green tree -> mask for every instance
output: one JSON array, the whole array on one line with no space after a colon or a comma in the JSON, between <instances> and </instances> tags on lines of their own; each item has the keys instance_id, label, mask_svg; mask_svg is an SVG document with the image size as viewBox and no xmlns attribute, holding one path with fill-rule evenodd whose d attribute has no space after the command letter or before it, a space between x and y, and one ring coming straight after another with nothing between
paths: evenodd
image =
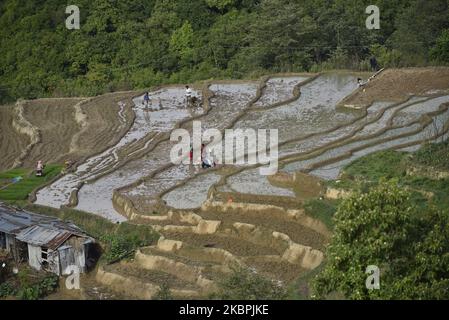
<instances>
[{"instance_id":1,"label":"green tree","mask_svg":"<svg viewBox=\"0 0 449 320\"><path fill-rule=\"evenodd\" d=\"M170 51L176 54L179 58L182 66L186 66L192 63L194 51L193 48L194 35L192 27L189 21L185 21L183 25L172 34L170 41Z\"/></svg>"},{"instance_id":2,"label":"green tree","mask_svg":"<svg viewBox=\"0 0 449 320\"><path fill-rule=\"evenodd\" d=\"M316 298L324 298L331 293L339 293L350 299L440 299L448 296L449 270L449 223L448 214L430 208L427 212L418 212L410 205L409 193L399 186L396 181L382 182L375 188L364 194L358 193L343 201L334 217L335 227L332 241L327 250L327 263L324 270L313 282ZM368 290L365 283L367 278L366 269L370 264L380 267L380 290Z\"/></svg>"},{"instance_id":3,"label":"green tree","mask_svg":"<svg viewBox=\"0 0 449 320\"><path fill-rule=\"evenodd\" d=\"M438 38L436 42L436 45L432 48L431 53L431 57L436 60L436 61L445 63L449 63L449 29L445 29Z\"/></svg>"},{"instance_id":4,"label":"green tree","mask_svg":"<svg viewBox=\"0 0 449 320\"><path fill-rule=\"evenodd\" d=\"M214 8L221 10L228 8L236 3L236 0L206 0L206 4L207 3L209 7Z\"/></svg>"}]
</instances>

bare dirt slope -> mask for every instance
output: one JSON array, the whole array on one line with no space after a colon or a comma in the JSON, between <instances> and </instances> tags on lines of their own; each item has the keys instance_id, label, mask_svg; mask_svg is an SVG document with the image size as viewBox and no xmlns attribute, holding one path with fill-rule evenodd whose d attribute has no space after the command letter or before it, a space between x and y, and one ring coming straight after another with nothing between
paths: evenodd
<instances>
[{"instance_id":1,"label":"bare dirt slope","mask_svg":"<svg viewBox=\"0 0 449 320\"><path fill-rule=\"evenodd\" d=\"M9 105L7 106L0 106L0 171L6 170L12 167L16 158L18 158L29 143L31 141L27 135L18 133L13 126L13 121L15 114L15 110L13 105Z\"/></svg>"},{"instance_id":2,"label":"bare dirt slope","mask_svg":"<svg viewBox=\"0 0 449 320\"><path fill-rule=\"evenodd\" d=\"M42 99L20 102L21 108L11 106L0 106L1 135L0 157L0 170L10 169L20 159L20 166L34 168L36 161L41 160L47 163L62 163L67 160L76 162L98 153L117 143L122 136L126 133L134 118L132 107L132 97L138 94L135 92L118 92L91 98L66 98ZM23 111L23 121L15 123L18 127L28 125L25 132L13 126L13 120L17 115L19 109ZM37 143L31 143L31 137L25 133L29 132L30 127L38 136ZM120 107L119 102L125 106Z\"/></svg>"},{"instance_id":3,"label":"bare dirt slope","mask_svg":"<svg viewBox=\"0 0 449 320\"><path fill-rule=\"evenodd\" d=\"M41 140L31 149L29 154L24 160L24 166L29 167L34 165L38 160L42 160L46 163L53 162L58 162L63 155L69 151L70 142L73 135L81 129L75 118L75 112L74 105L83 100L79 99L41 99L39 100L26 102L24 106L24 116L31 124L39 130Z\"/></svg>"},{"instance_id":4,"label":"bare dirt slope","mask_svg":"<svg viewBox=\"0 0 449 320\"><path fill-rule=\"evenodd\" d=\"M449 68L439 67L433 68L418 68L396 69L387 69L367 84L364 91L360 89L345 99L341 104L346 105L351 105L359 107L369 106L375 101L392 101L397 102L402 101L413 95L422 95L444 91L449 89Z\"/></svg>"},{"instance_id":5,"label":"bare dirt slope","mask_svg":"<svg viewBox=\"0 0 449 320\"><path fill-rule=\"evenodd\" d=\"M134 116L131 108L133 104L132 98L139 94L136 92L129 92L125 93L113 93L97 97L81 105L81 108L86 117L87 124L80 132L78 136L73 139L70 150L72 157L85 157L97 153L118 142L119 138L125 134L131 124ZM119 103L126 104L121 118L119 114Z\"/></svg>"}]
</instances>

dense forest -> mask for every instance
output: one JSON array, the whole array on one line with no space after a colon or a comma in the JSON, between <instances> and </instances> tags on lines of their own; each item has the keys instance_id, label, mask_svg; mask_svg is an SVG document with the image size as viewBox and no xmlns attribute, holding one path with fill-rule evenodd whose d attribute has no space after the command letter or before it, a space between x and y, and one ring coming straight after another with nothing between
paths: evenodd
<instances>
[{"instance_id":1,"label":"dense forest","mask_svg":"<svg viewBox=\"0 0 449 320\"><path fill-rule=\"evenodd\" d=\"M47 96L93 95L107 91L149 87L161 83L190 82L202 79L252 77L269 72L312 71L347 68L365 70L369 68L369 58L374 55L382 66L394 67L449 64L449 0L223 0L75 0L1 0L0 5L0 99L2 103L20 98L33 98ZM81 26L80 30L69 30L65 27L66 5L75 4L80 8ZM367 30L365 22L367 18L366 7L373 4L380 8L380 30Z\"/></svg>"}]
</instances>

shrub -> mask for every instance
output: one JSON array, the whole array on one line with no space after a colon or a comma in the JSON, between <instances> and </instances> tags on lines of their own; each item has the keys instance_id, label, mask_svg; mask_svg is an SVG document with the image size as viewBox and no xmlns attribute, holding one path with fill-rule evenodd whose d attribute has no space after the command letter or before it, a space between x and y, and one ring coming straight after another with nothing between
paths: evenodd
<instances>
[{"instance_id":1,"label":"shrub","mask_svg":"<svg viewBox=\"0 0 449 320\"><path fill-rule=\"evenodd\" d=\"M234 266L230 275L218 283L219 288L217 293L212 297L225 300L281 300L287 298L287 289L282 284L267 278L266 278L252 270L239 266Z\"/></svg>"}]
</instances>

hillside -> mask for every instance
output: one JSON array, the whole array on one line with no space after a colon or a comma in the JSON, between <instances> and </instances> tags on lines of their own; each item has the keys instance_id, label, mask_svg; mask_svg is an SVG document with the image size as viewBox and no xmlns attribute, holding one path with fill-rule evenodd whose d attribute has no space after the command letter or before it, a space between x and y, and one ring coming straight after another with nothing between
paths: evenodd
<instances>
[{"instance_id":1,"label":"hillside","mask_svg":"<svg viewBox=\"0 0 449 320\"><path fill-rule=\"evenodd\" d=\"M365 9L373 1L313 0L290 1L272 0L192 0L187 3L181 0L121 1L112 0L76 1L80 9L81 30L69 30L65 28L65 0L38 1L22 0L6 0L0 2L0 103L11 102L21 98L27 99L57 96L92 96L104 92L142 88L163 83L179 83L211 78L241 78L269 72L297 72L336 68L369 69L369 58L374 54L383 67L399 67L449 63L449 8L446 0L424 0L376 1L381 13L381 30L367 30Z\"/></svg>"}]
</instances>

